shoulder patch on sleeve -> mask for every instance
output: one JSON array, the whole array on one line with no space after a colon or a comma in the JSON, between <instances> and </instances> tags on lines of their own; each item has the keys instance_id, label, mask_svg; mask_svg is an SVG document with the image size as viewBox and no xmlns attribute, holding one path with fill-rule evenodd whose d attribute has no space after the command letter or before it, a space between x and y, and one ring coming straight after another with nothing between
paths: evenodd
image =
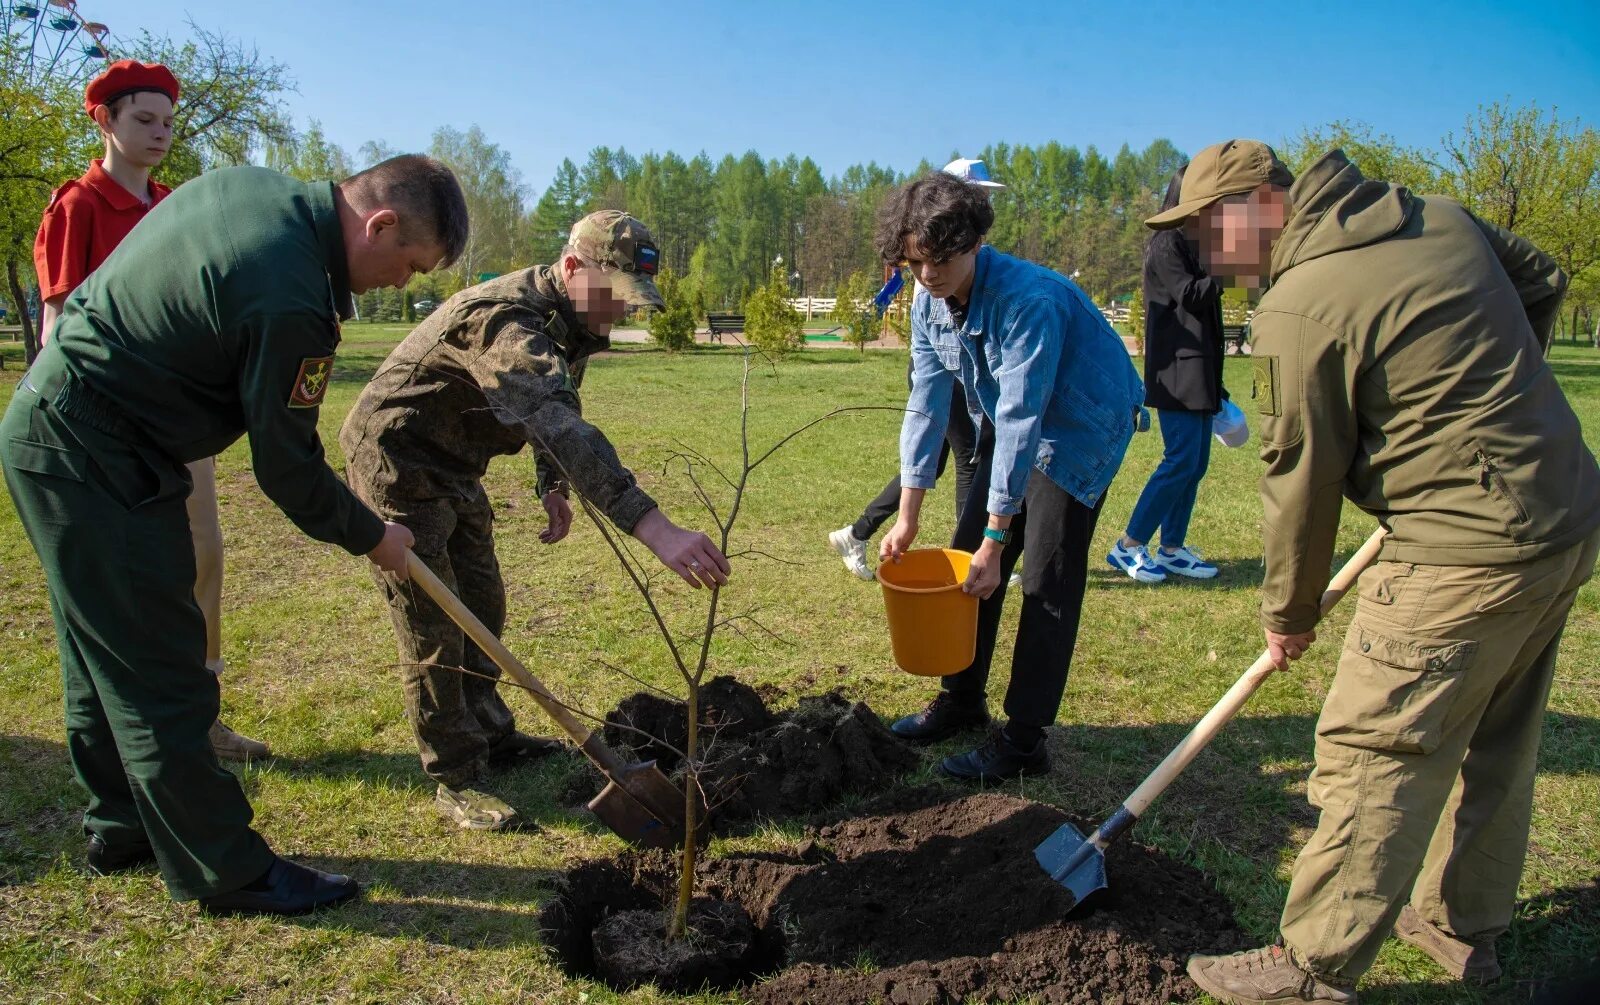
<instances>
[{"instance_id":1,"label":"shoulder patch on sleeve","mask_svg":"<svg viewBox=\"0 0 1600 1005\"><path fill-rule=\"evenodd\" d=\"M1281 414L1281 406L1278 388L1279 370L1279 358L1274 355L1254 355L1253 363L1252 398L1256 400L1259 414L1269 416L1277 416Z\"/></svg>"},{"instance_id":2,"label":"shoulder patch on sleeve","mask_svg":"<svg viewBox=\"0 0 1600 1005\"><path fill-rule=\"evenodd\" d=\"M319 406L325 397L334 357L330 356L308 357L302 360L287 403L289 408L311 408Z\"/></svg>"}]
</instances>

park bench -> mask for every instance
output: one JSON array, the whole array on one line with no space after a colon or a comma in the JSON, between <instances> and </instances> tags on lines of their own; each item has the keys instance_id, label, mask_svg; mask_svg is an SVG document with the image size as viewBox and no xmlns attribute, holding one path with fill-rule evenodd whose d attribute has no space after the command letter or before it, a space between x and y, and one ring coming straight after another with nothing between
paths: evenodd
<instances>
[{"instance_id":1,"label":"park bench","mask_svg":"<svg viewBox=\"0 0 1600 1005\"><path fill-rule=\"evenodd\" d=\"M742 334L744 330L745 319L742 314L726 313L707 313L707 323L711 343L719 343L723 334Z\"/></svg>"},{"instance_id":2,"label":"park bench","mask_svg":"<svg viewBox=\"0 0 1600 1005\"><path fill-rule=\"evenodd\" d=\"M1249 324L1233 325L1224 324L1222 328L1222 334L1224 354L1230 356L1242 355L1248 352Z\"/></svg>"}]
</instances>

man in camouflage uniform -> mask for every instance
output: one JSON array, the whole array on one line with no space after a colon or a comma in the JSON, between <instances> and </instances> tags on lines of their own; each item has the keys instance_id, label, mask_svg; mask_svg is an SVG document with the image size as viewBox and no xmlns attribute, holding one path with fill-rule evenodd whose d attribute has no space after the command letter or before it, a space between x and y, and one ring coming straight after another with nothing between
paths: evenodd
<instances>
[{"instance_id":1,"label":"man in camouflage uniform","mask_svg":"<svg viewBox=\"0 0 1600 1005\"><path fill-rule=\"evenodd\" d=\"M1485 983L1501 976L1494 942L1509 926L1528 840L1540 730L1565 619L1600 550L1600 472L1544 355L1567 278L1539 248L1447 200L1367 178L1338 150L1322 156L1294 180L1265 144L1240 139L1202 150L1187 169L1178 206L1147 221L1153 227L1187 226L1206 272L1266 290L1252 323L1256 404L1261 416L1265 543L1261 617L1269 651L1280 670L1310 647L1345 497L1379 520L1388 533L1379 561L1360 577L1358 605L1316 731L1316 761L1307 789L1320 823L1294 864L1278 945L1225 957L1192 957L1187 970L1202 989L1225 1002L1356 1001L1355 986L1390 933L1420 948L1456 978Z\"/></svg>"},{"instance_id":2,"label":"man in camouflage uniform","mask_svg":"<svg viewBox=\"0 0 1600 1005\"><path fill-rule=\"evenodd\" d=\"M568 481L615 524L647 545L663 563L694 587L724 583L728 562L708 536L675 526L639 486L604 435L583 419L578 394L588 356L609 347L609 329L632 306L663 305L654 283L659 251L641 222L618 211L601 211L577 222L558 261L501 277L455 294L395 348L351 410L340 435L352 488L377 512L412 529L416 553L490 630L499 635L505 623L505 592L494 548L492 509L481 480L492 457L535 447L539 494L550 521L540 540L551 545L566 536L571 524ZM559 744L521 734L495 685L501 671L427 596L386 574L374 575L387 595L404 668L407 710L417 738L424 770L438 782L436 803L443 814L464 828L498 830L515 819L515 810L480 788L489 767L547 754Z\"/></svg>"}]
</instances>

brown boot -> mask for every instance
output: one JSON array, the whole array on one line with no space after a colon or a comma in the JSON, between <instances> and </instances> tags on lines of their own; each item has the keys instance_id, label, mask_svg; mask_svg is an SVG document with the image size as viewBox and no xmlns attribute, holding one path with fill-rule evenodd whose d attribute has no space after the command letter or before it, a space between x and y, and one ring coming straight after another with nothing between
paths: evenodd
<instances>
[{"instance_id":1,"label":"brown boot","mask_svg":"<svg viewBox=\"0 0 1600 1005\"><path fill-rule=\"evenodd\" d=\"M1221 956L1190 956L1187 966L1187 973L1203 991L1230 1005L1287 1005L1300 1002L1331 1002L1343 1005L1356 1005L1357 996L1353 986L1341 986L1323 981L1295 963L1290 953L1282 946L1273 946Z\"/></svg>"},{"instance_id":2,"label":"brown boot","mask_svg":"<svg viewBox=\"0 0 1600 1005\"><path fill-rule=\"evenodd\" d=\"M219 719L210 727L209 739L215 755L221 759L244 761L267 758L271 752L267 744L235 732Z\"/></svg>"},{"instance_id":3,"label":"brown boot","mask_svg":"<svg viewBox=\"0 0 1600 1005\"><path fill-rule=\"evenodd\" d=\"M1472 943L1453 937L1425 920L1411 905L1407 904L1402 910L1394 927L1394 933L1397 938L1421 950L1455 978L1471 984L1489 984L1498 980L1502 973L1493 942L1486 945Z\"/></svg>"}]
</instances>

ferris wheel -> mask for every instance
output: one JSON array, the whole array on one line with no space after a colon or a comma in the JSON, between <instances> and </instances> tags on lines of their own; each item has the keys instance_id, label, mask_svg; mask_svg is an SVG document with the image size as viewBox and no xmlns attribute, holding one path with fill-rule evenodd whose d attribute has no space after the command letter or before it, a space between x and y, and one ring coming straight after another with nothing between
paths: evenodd
<instances>
[{"instance_id":1,"label":"ferris wheel","mask_svg":"<svg viewBox=\"0 0 1600 1005\"><path fill-rule=\"evenodd\" d=\"M7 72L20 78L19 83L34 85L50 80L65 83L78 83L90 77L112 59L109 28L104 24L88 20L80 11L76 0L0 0L0 62Z\"/></svg>"}]
</instances>

